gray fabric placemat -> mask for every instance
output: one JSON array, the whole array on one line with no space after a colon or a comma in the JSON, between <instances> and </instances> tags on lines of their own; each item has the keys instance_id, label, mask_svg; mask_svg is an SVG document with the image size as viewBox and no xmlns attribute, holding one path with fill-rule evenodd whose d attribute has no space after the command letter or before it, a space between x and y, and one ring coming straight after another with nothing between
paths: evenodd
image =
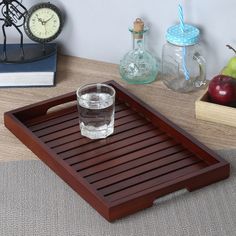
<instances>
[{"instance_id":1,"label":"gray fabric placemat","mask_svg":"<svg viewBox=\"0 0 236 236\"><path fill-rule=\"evenodd\" d=\"M191 193L184 191L177 192L160 199L156 201L154 206L148 209L117 221L113 223L109 223L104 219L77 194L45 165L40 161L20 161L16 162L0 163L0 235L3 236L163 236L193 236L197 235L204 236L236 236L236 150L230 151L220 151L219 153L232 164L232 172L230 178Z\"/></svg>"}]
</instances>

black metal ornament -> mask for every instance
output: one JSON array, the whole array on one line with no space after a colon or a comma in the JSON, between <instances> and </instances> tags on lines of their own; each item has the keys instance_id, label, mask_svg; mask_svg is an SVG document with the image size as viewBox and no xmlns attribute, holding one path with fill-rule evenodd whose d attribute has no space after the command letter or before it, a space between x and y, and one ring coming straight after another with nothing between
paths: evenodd
<instances>
[{"instance_id":1,"label":"black metal ornament","mask_svg":"<svg viewBox=\"0 0 236 236\"><path fill-rule=\"evenodd\" d=\"M8 27L13 27L19 32L20 36L20 45L21 53L20 58L22 59L24 58L23 39L23 34L21 30L20 31L20 27L24 25L26 18L27 9L22 5L22 3L16 0L3 0L0 4L1 8L2 7L1 11L3 18L0 18L0 21L3 21L2 30L3 35L4 39L3 50L2 60L5 61L7 60L6 48L7 38L5 28Z\"/></svg>"},{"instance_id":2,"label":"black metal ornament","mask_svg":"<svg viewBox=\"0 0 236 236\"><path fill-rule=\"evenodd\" d=\"M21 27L25 25L28 15L28 11L26 7L22 4L22 0L21 1L15 0L2 0L0 3L1 12L0 23L2 20L3 24L2 25L3 43L0 47L0 63L25 63L40 60L53 54L56 52L55 45L49 44L45 42L34 44L23 44L23 35ZM6 28L13 27L19 33L20 37L20 42L19 46L13 48L9 47L8 49Z\"/></svg>"}]
</instances>

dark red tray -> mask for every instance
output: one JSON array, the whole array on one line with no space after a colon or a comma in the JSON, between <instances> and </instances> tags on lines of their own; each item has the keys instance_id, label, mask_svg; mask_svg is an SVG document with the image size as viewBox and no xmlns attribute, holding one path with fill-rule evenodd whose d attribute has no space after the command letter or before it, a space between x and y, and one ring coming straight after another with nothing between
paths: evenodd
<instances>
[{"instance_id":1,"label":"dark red tray","mask_svg":"<svg viewBox=\"0 0 236 236\"><path fill-rule=\"evenodd\" d=\"M151 206L156 198L183 188L191 191L228 177L230 171L229 164L212 151L153 109L130 93L114 81L106 82L113 86L117 93L115 119L115 133L106 139L100 140L91 140L81 136L79 126L75 92L67 94L8 112L4 114L5 126L78 193L103 216L109 221L117 219ZM49 112L50 108L73 101L75 102L68 107L59 106L57 111Z\"/></svg>"}]
</instances>

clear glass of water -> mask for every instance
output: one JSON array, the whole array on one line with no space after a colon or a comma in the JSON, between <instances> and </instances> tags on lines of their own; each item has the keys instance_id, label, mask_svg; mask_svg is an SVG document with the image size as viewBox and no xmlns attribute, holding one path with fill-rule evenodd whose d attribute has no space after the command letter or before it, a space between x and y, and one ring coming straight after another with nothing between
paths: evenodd
<instances>
[{"instance_id":1,"label":"clear glass of water","mask_svg":"<svg viewBox=\"0 0 236 236\"><path fill-rule=\"evenodd\" d=\"M77 101L79 114L80 126L81 134L91 139L97 139L106 138L114 132L114 121L115 99L115 89L109 85L96 83L98 84L91 84L85 85L77 89Z\"/></svg>"}]
</instances>

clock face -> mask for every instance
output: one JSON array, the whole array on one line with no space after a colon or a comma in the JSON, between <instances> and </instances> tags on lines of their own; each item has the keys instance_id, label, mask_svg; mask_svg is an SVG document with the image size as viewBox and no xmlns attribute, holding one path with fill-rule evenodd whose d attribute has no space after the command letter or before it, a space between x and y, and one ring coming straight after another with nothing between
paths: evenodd
<instances>
[{"instance_id":1,"label":"clock face","mask_svg":"<svg viewBox=\"0 0 236 236\"><path fill-rule=\"evenodd\" d=\"M62 25L62 19L61 14L58 8L53 5L49 3L43 3L37 5L30 9L27 17L25 27L25 31L29 38L37 42L47 42L51 41L57 37L61 31Z\"/></svg>"},{"instance_id":2,"label":"clock face","mask_svg":"<svg viewBox=\"0 0 236 236\"><path fill-rule=\"evenodd\" d=\"M32 34L39 38L44 39L49 38L55 35L58 31L60 27L60 20L58 16L52 9L47 8L43 8L35 11L32 15L29 20L29 27L31 31Z\"/></svg>"}]
</instances>

